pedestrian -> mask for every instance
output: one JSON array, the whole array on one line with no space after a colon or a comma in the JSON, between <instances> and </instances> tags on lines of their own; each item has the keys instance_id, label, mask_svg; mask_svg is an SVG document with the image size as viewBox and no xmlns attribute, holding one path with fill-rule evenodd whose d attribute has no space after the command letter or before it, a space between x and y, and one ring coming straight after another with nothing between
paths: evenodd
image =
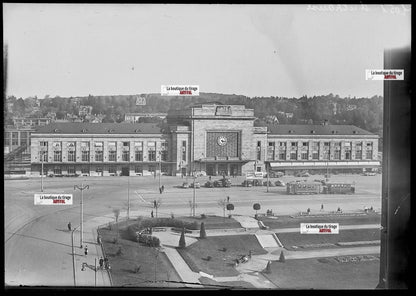
<instances>
[{"instance_id":1,"label":"pedestrian","mask_svg":"<svg viewBox=\"0 0 416 296\"><path fill-rule=\"evenodd\" d=\"M105 257L104 260L104 265L105 269L108 269L109 265L109 262L107 257Z\"/></svg>"},{"instance_id":2,"label":"pedestrian","mask_svg":"<svg viewBox=\"0 0 416 296\"><path fill-rule=\"evenodd\" d=\"M159 188L160 194L162 194L162 188L161 187Z\"/></svg>"},{"instance_id":3,"label":"pedestrian","mask_svg":"<svg viewBox=\"0 0 416 296\"><path fill-rule=\"evenodd\" d=\"M71 231L72 225L71 227L71 222L69 222L68 225L68 230Z\"/></svg>"},{"instance_id":4,"label":"pedestrian","mask_svg":"<svg viewBox=\"0 0 416 296\"><path fill-rule=\"evenodd\" d=\"M100 269L103 269L104 261L104 260L101 256L99 260Z\"/></svg>"},{"instance_id":5,"label":"pedestrian","mask_svg":"<svg viewBox=\"0 0 416 296\"><path fill-rule=\"evenodd\" d=\"M325 205L321 204L321 211L324 210L324 206Z\"/></svg>"},{"instance_id":6,"label":"pedestrian","mask_svg":"<svg viewBox=\"0 0 416 296\"><path fill-rule=\"evenodd\" d=\"M229 203L230 199L229 195L228 197L227 195L227 203Z\"/></svg>"},{"instance_id":7,"label":"pedestrian","mask_svg":"<svg viewBox=\"0 0 416 296\"><path fill-rule=\"evenodd\" d=\"M162 192L163 194L165 187L164 189L164 185L162 185L161 190L162 188Z\"/></svg>"},{"instance_id":8,"label":"pedestrian","mask_svg":"<svg viewBox=\"0 0 416 296\"><path fill-rule=\"evenodd\" d=\"M209 176L209 181L211 181L211 176Z\"/></svg>"},{"instance_id":9,"label":"pedestrian","mask_svg":"<svg viewBox=\"0 0 416 296\"><path fill-rule=\"evenodd\" d=\"M373 211L373 206L371 206L370 209L370 211Z\"/></svg>"},{"instance_id":10,"label":"pedestrian","mask_svg":"<svg viewBox=\"0 0 416 296\"><path fill-rule=\"evenodd\" d=\"M309 213L310 215L310 211L311 211L309 207L307 210L308 215Z\"/></svg>"},{"instance_id":11,"label":"pedestrian","mask_svg":"<svg viewBox=\"0 0 416 296\"><path fill-rule=\"evenodd\" d=\"M88 246L86 245L84 249L84 253L86 257L88 254Z\"/></svg>"},{"instance_id":12,"label":"pedestrian","mask_svg":"<svg viewBox=\"0 0 416 296\"><path fill-rule=\"evenodd\" d=\"M154 217L153 210L151 212L151 218L153 218Z\"/></svg>"},{"instance_id":13,"label":"pedestrian","mask_svg":"<svg viewBox=\"0 0 416 296\"><path fill-rule=\"evenodd\" d=\"M97 237L97 242L100 246L101 244L101 237L99 234Z\"/></svg>"},{"instance_id":14,"label":"pedestrian","mask_svg":"<svg viewBox=\"0 0 416 296\"><path fill-rule=\"evenodd\" d=\"M248 256L251 260L252 256L252 251L250 249L249 252Z\"/></svg>"}]
</instances>

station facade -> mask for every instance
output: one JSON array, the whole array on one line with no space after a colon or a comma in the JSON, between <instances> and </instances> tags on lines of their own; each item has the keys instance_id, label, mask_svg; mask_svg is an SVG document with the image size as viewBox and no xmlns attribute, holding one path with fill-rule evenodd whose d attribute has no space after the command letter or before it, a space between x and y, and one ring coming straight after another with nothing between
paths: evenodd
<instances>
[{"instance_id":1,"label":"station facade","mask_svg":"<svg viewBox=\"0 0 416 296\"><path fill-rule=\"evenodd\" d=\"M31 134L31 164L32 174L40 174L41 166L46 175L54 174L59 175L73 174L106 176L111 175L155 175L161 173L168 175L189 175L203 170L208 175L243 175L250 172L269 172L273 171L292 172L297 170L362 169L379 167L378 152L378 136L352 125L279 125L258 127L254 125L255 118L253 109L248 109L241 105L201 104L182 110L172 110L168 112L166 124L160 125L148 123L54 123L39 128Z\"/></svg>"}]
</instances>

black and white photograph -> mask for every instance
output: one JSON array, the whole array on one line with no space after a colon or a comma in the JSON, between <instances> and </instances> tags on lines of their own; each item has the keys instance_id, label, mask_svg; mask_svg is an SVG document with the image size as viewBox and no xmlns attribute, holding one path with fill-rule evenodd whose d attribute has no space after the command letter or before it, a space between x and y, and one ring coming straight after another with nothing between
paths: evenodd
<instances>
[{"instance_id":1,"label":"black and white photograph","mask_svg":"<svg viewBox=\"0 0 416 296\"><path fill-rule=\"evenodd\" d=\"M171 4L3 3L4 245L4 288L10 291L25 288L105 289L116 288L160 290L343 290L408 289L410 284L409 264L410 174L410 112L411 4L405 4Z\"/></svg>"}]
</instances>

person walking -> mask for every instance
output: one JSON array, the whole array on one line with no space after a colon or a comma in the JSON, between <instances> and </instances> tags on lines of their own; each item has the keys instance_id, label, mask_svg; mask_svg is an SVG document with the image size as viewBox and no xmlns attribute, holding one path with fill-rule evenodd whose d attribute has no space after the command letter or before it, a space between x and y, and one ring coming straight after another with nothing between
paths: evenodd
<instances>
[{"instance_id":1,"label":"person walking","mask_svg":"<svg viewBox=\"0 0 416 296\"><path fill-rule=\"evenodd\" d=\"M97 242L100 246L101 244L102 240L101 242L101 237L99 234L97 237Z\"/></svg>"},{"instance_id":2,"label":"person walking","mask_svg":"<svg viewBox=\"0 0 416 296\"><path fill-rule=\"evenodd\" d=\"M71 231L72 230L72 226L70 221L68 224L68 230Z\"/></svg>"},{"instance_id":3,"label":"person walking","mask_svg":"<svg viewBox=\"0 0 416 296\"><path fill-rule=\"evenodd\" d=\"M88 254L88 246L86 245L84 249L84 253L86 257Z\"/></svg>"},{"instance_id":4,"label":"person walking","mask_svg":"<svg viewBox=\"0 0 416 296\"><path fill-rule=\"evenodd\" d=\"M104 260L101 256L99 260L100 269L103 269L104 264Z\"/></svg>"},{"instance_id":5,"label":"person walking","mask_svg":"<svg viewBox=\"0 0 416 296\"><path fill-rule=\"evenodd\" d=\"M324 205L322 203L321 205L321 211L325 210L324 209Z\"/></svg>"},{"instance_id":6,"label":"person walking","mask_svg":"<svg viewBox=\"0 0 416 296\"><path fill-rule=\"evenodd\" d=\"M154 217L153 210L151 212L151 218L153 218Z\"/></svg>"},{"instance_id":7,"label":"person walking","mask_svg":"<svg viewBox=\"0 0 416 296\"><path fill-rule=\"evenodd\" d=\"M160 194L162 194L162 187L159 188Z\"/></svg>"},{"instance_id":8,"label":"person walking","mask_svg":"<svg viewBox=\"0 0 416 296\"><path fill-rule=\"evenodd\" d=\"M162 193L163 193L165 188L163 184L161 188L162 189Z\"/></svg>"}]
</instances>

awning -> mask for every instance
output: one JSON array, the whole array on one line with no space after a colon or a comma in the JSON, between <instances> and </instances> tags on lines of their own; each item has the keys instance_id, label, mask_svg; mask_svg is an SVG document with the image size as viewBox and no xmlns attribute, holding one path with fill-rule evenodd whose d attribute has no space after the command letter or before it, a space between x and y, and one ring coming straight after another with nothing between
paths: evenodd
<instances>
[{"instance_id":1,"label":"awning","mask_svg":"<svg viewBox=\"0 0 416 296\"><path fill-rule=\"evenodd\" d=\"M274 169L317 169L338 168L371 168L380 167L380 161L338 161L320 162L270 162L270 167Z\"/></svg>"}]
</instances>

